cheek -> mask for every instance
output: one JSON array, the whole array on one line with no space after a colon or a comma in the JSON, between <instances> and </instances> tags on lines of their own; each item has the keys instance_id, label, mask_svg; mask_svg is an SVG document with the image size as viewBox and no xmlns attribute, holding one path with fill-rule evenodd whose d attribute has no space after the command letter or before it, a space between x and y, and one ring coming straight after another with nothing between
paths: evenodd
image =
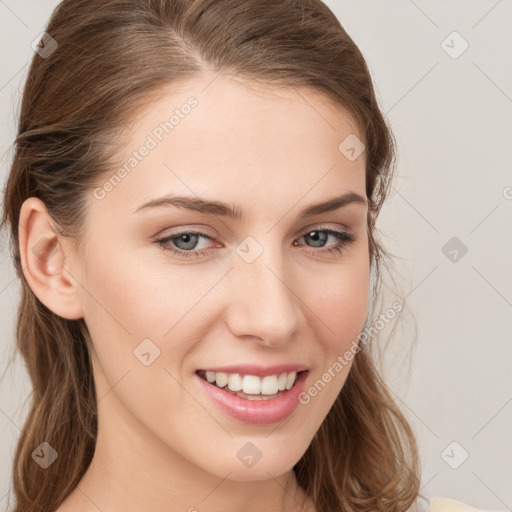
<instances>
[{"instance_id":1,"label":"cheek","mask_svg":"<svg viewBox=\"0 0 512 512\"><path fill-rule=\"evenodd\" d=\"M368 290L369 282L366 277L367 273L363 271L359 273L355 272L344 277L342 284L327 291L324 301L325 306L322 310L324 313L326 321L334 332L333 335L337 341L335 344L340 350L348 343L355 339L362 329L368 313L368 303L369 295Z\"/></svg>"},{"instance_id":2,"label":"cheek","mask_svg":"<svg viewBox=\"0 0 512 512\"><path fill-rule=\"evenodd\" d=\"M322 297L318 297L316 304L321 304L321 320L317 320L317 332L328 333L316 339L321 345L322 353L318 360L318 365L310 376L302 394L299 398L304 412L309 419L304 425L308 439L312 438L320 427L342 390L351 368L358 344L358 337L364 325L368 310L368 273L363 269L359 272L355 272L347 275L337 283L328 287ZM322 325L327 324L328 329Z\"/></svg>"},{"instance_id":3,"label":"cheek","mask_svg":"<svg viewBox=\"0 0 512 512\"><path fill-rule=\"evenodd\" d=\"M83 298L85 302L86 318L93 324L109 329L111 335L115 332L134 343L139 338L161 337L173 324L175 317L181 313L183 296L176 288L172 280L165 282L165 278L155 270L154 263L135 257L116 257L116 253L133 254L133 248L122 251L113 251L113 257L104 256L102 252L92 259L87 269L87 278L84 284L85 292Z\"/></svg>"},{"instance_id":4,"label":"cheek","mask_svg":"<svg viewBox=\"0 0 512 512\"><path fill-rule=\"evenodd\" d=\"M344 351L351 341L355 340L363 328L368 311L370 268L362 259L349 265L341 265L327 276L322 276L316 280L316 284L308 283L304 289L304 295L315 313L316 331L326 333L322 338L326 352L332 356L333 352Z\"/></svg>"},{"instance_id":5,"label":"cheek","mask_svg":"<svg viewBox=\"0 0 512 512\"><path fill-rule=\"evenodd\" d=\"M156 382L162 394L171 393L165 398L173 402L179 401L181 390L173 377L182 381L182 365L197 342L208 334L204 319L205 308L209 308L211 318L215 318L215 311L208 300L201 301L219 278L215 273L205 273L203 278L184 266L171 271L160 263L143 261L132 250L133 258L104 257L102 253L90 260L83 295L86 323L92 338L100 370L99 385L104 387L104 393L123 378L123 387L129 387L137 382L137 388L130 393L129 401L134 404L138 403L133 397L141 398L140 404L150 403L149 396L154 396ZM126 372L131 373L124 379Z\"/></svg>"},{"instance_id":6,"label":"cheek","mask_svg":"<svg viewBox=\"0 0 512 512\"><path fill-rule=\"evenodd\" d=\"M167 284L156 278L154 267L127 260L117 261L98 257L88 270L86 288L84 296L87 326L93 341L95 353L93 357L97 393L100 398L99 411L106 417L118 416L123 419L117 425L127 425L127 429L133 427L135 418L168 444L172 444L171 438L178 438L186 429L179 430L180 416L176 411L183 410L188 412L187 422L197 426L196 438L205 433L198 427L205 422L204 413L180 384L180 365L190 347L186 331L186 322L179 322L189 308L175 291L166 288ZM169 279L169 285L174 287L176 283ZM167 336L163 335L177 324Z\"/></svg>"},{"instance_id":7,"label":"cheek","mask_svg":"<svg viewBox=\"0 0 512 512\"><path fill-rule=\"evenodd\" d=\"M151 294L150 266L141 264L134 259L116 257L124 251L112 251L109 256L100 251L96 251L97 256L90 259L83 286L84 317L93 342L94 348L102 375L98 384L106 386L106 391L128 372L132 373L125 380L134 380L142 369L149 370L155 366L144 366L142 354L150 351L150 359L156 363L160 354L162 333L171 327L172 313L167 308L167 317L164 316L164 307ZM139 355L137 351L139 346L144 349ZM155 344L147 343L148 338Z\"/></svg>"},{"instance_id":8,"label":"cheek","mask_svg":"<svg viewBox=\"0 0 512 512\"><path fill-rule=\"evenodd\" d=\"M313 330L317 335L316 341L319 345L317 365L314 373L309 380L303 402L310 411L314 411L318 420L312 428L318 428L342 389L351 367L358 344L358 338L364 326L368 311L370 269L362 259L350 265L337 267L337 272L331 272L329 279L317 280L317 287L309 287L307 303L317 305L313 308L315 315L310 315L310 322L314 322ZM310 290L316 290L315 294Z\"/></svg>"}]
</instances>

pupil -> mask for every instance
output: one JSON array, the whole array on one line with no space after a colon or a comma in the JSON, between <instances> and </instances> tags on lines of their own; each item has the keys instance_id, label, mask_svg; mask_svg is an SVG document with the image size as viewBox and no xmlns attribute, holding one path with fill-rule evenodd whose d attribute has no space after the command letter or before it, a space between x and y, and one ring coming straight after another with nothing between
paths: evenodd
<instances>
[{"instance_id":1,"label":"pupil","mask_svg":"<svg viewBox=\"0 0 512 512\"><path fill-rule=\"evenodd\" d=\"M184 233L176 237L176 242L178 246L182 249L186 250L187 249L191 249L195 246L197 235L193 235L188 233ZM180 247L181 243L185 245Z\"/></svg>"},{"instance_id":2,"label":"pupil","mask_svg":"<svg viewBox=\"0 0 512 512\"><path fill-rule=\"evenodd\" d=\"M315 230L315 231L310 232L308 236L314 242L325 242L326 237L329 236L325 233L320 231ZM318 246L320 245L315 245Z\"/></svg>"}]
</instances>

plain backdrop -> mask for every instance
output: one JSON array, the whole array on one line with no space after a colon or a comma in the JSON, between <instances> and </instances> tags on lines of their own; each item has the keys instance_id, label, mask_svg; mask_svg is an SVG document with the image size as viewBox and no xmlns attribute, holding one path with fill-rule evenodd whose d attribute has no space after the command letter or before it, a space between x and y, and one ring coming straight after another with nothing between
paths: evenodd
<instances>
[{"instance_id":1,"label":"plain backdrop","mask_svg":"<svg viewBox=\"0 0 512 512\"><path fill-rule=\"evenodd\" d=\"M512 510L512 364L512 271L512 183L511 166L512 116L511 26L512 4L510 0L463 1L377 0L331 0L327 2L361 50L370 68L381 108L392 127L399 147L397 178L378 225L386 246L399 258L396 271L418 330L415 342L405 329L402 342L390 342L384 369L391 388L417 435L422 459L422 492L428 496L439 495L458 499L483 509ZM4 184L10 164L20 97L32 52L31 43L43 29L57 1L0 0L0 124L0 174ZM10 488L12 456L27 409L25 402L31 387L20 357L6 373L0 389L0 509L5 509ZM19 288L4 240L1 253L0 298L0 376L14 347L14 332Z\"/></svg>"}]
</instances>

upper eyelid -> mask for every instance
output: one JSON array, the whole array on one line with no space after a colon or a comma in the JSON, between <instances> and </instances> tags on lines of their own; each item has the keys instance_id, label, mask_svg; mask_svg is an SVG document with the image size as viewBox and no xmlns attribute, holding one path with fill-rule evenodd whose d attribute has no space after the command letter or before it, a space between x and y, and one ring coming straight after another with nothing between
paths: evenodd
<instances>
[{"instance_id":1,"label":"upper eyelid","mask_svg":"<svg viewBox=\"0 0 512 512\"><path fill-rule=\"evenodd\" d=\"M179 236L183 234L194 234L204 238L207 238L213 241L217 241L217 236L209 233L209 231L204 228L198 228L192 227L188 228L178 228L176 232L172 232L164 235L157 235L156 239L171 239ZM328 224L316 224L302 229L297 237L301 237L313 231L323 231L330 230L347 233L347 234L352 235L353 231L344 226L335 226Z\"/></svg>"},{"instance_id":2,"label":"upper eyelid","mask_svg":"<svg viewBox=\"0 0 512 512\"><path fill-rule=\"evenodd\" d=\"M301 233L306 233L313 230L330 229L349 231L351 230L348 227L339 223L325 223L315 223L305 227L300 230ZM204 227L197 227L194 225L189 226L185 225L181 227L169 228L164 228L164 230L167 229L171 230L175 229L177 233L191 233L193 232L203 234L203 233L210 235L210 228ZM217 236L212 234L212 237Z\"/></svg>"}]
</instances>

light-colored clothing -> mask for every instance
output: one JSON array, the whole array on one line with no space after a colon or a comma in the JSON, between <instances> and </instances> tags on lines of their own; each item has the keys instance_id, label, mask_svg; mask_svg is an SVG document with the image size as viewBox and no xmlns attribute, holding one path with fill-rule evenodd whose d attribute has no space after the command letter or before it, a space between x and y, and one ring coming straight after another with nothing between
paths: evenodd
<instances>
[{"instance_id":1,"label":"light-colored clothing","mask_svg":"<svg viewBox=\"0 0 512 512\"><path fill-rule=\"evenodd\" d=\"M424 499L420 501L423 503L419 507L421 512L505 512L507 508L499 509L487 509L477 508L458 500L450 498L437 496L433 496L428 501Z\"/></svg>"}]
</instances>

